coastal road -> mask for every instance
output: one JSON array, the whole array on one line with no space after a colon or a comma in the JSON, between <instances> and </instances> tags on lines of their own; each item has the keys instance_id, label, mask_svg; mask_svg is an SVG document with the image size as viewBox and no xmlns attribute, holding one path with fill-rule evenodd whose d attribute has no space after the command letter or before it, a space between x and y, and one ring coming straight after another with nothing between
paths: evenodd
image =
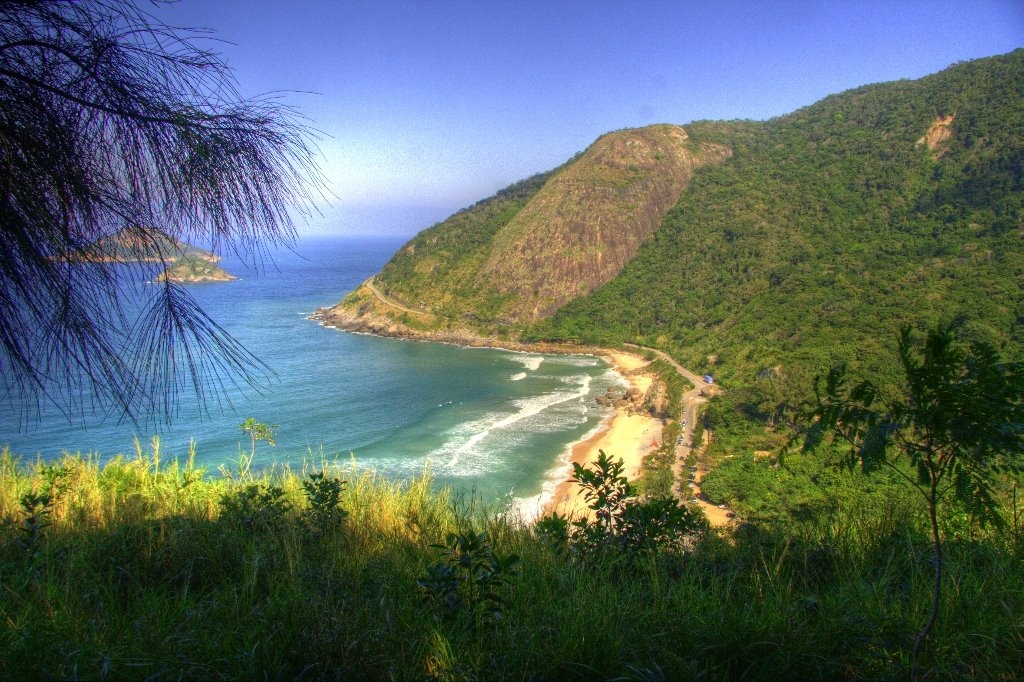
<instances>
[{"instance_id":1,"label":"coastal road","mask_svg":"<svg viewBox=\"0 0 1024 682\"><path fill-rule=\"evenodd\" d=\"M414 309L406 306L392 299L378 289L374 283L374 277L372 276L362 283L379 301L388 306L410 314L436 319L434 314L421 310Z\"/></svg>"},{"instance_id":2,"label":"coastal road","mask_svg":"<svg viewBox=\"0 0 1024 682\"><path fill-rule=\"evenodd\" d=\"M672 366L679 374L691 382L694 387L682 395L681 423L687 424L681 430L681 440L675 444L674 481L674 492L677 498L685 500L689 497L688 491L689 473L686 466L686 462L694 446L699 448L709 443L710 433L705 431L703 435L704 442L699 444L692 443L698 408L712 396L721 391L719 386L705 384L703 377L683 367L666 353L657 349L625 343L629 347L652 352ZM731 522L728 510L712 504L700 489L700 483L707 470L699 463L693 479L695 497L713 526L723 526Z\"/></svg>"}]
</instances>

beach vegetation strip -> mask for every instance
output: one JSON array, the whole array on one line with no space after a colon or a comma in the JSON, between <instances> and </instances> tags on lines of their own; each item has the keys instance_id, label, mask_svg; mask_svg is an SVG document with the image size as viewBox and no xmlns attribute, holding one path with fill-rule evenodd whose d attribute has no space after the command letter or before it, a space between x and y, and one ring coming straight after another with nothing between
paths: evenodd
<instances>
[{"instance_id":1,"label":"beach vegetation strip","mask_svg":"<svg viewBox=\"0 0 1024 682\"><path fill-rule=\"evenodd\" d=\"M555 542L510 513L433 486L427 477L395 483L368 471L321 461L298 470L281 468L213 475L189 462L163 462L157 444L106 464L75 454L53 462L23 462L6 450L0 457L0 678L97 678L573 679L616 678L896 678L908 675L912 642L929 609L933 580L925 559L931 552L927 505L899 491L900 482L855 470L834 470L826 476L833 495L812 517L795 510L784 523L744 524L728 530L704 529L680 543L630 546L630 551L589 551ZM982 526L966 515L950 514L943 563L952 588L943 592L940 617L919 662L923 678L1014 679L1023 667L1024 546L1014 523ZM999 512L1009 520L1019 518L1010 495L1000 495Z\"/></svg>"}]
</instances>

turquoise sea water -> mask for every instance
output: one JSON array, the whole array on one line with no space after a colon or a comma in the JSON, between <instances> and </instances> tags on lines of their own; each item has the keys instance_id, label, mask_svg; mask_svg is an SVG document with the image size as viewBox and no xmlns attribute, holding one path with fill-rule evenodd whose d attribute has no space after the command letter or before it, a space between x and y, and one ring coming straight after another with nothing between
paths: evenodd
<instances>
[{"instance_id":1,"label":"turquoise sea water","mask_svg":"<svg viewBox=\"0 0 1024 682\"><path fill-rule=\"evenodd\" d=\"M191 394L182 396L174 422L142 430L97 417L72 423L55 411L45 411L41 420L22 424L16 406L0 405L0 441L25 458L60 456L62 451L98 454L102 458L133 453L136 437L145 444L158 432L164 455L184 459L194 439L198 463L212 470L233 463L250 444L237 425L248 417L279 425L276 448L259 443L255 466L284 462L296 467L323 454L347 461L351 454L361 467L372 467L391 477L411 477L428 468L436 480L493 501L511 496L530 505L556 480L563 478L566 448L597 427L604 413L593 399L612 385L624 385L621 377L596 357L529 354L355 335L328 328L306 318L318 307L332 305L374 272L401 246L402 238L303 239L294 253L279 252L257 272L229 258L222 265L242 279L232 283L193 285L188 289L209 314L277 373L276 379L263 395L250 390L230 392L231 407L210 406L204 417Z\"/></svg>"}]
</instances>

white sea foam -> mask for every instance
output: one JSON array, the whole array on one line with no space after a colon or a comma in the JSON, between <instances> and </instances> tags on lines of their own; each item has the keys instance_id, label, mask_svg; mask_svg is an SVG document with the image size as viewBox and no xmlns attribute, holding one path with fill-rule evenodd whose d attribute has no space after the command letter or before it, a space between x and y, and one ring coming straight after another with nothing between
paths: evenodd
<instances>
[{"instance_id":1,"label":"white sea foam","mask_svg":"<svg viewBox=\"0 0 1024 682\"><path fill-rule=\"evenodd\" d=\"M514 381L518 381L524 379L528 375L524 372L520 372L515 374L510 377L510 380Z\"/></svg>"},{"instance_id":2,"label":"white sea foam","mask_svg":"<svg viewBox=\"0 0 1024 682\"><path fill-rule=\"evenodd\" d=\"M571 401L582 401L589 391L591 380L590 375L580 375L576 384L576 391L558 391L538 396L512 401L517 411L503 416L492 416L462 425L451 434L455 440L470 435L466 440L453 449L450 449L453 444L450 439L436 454L446 451L451 453L446 467L451 475L466 475L478 467L464 465L457 472L456 468L465 454L483 454L478 451L477 446L496 432L508 429L555 406ZM565 426L558 424L558 429Z\"/></svg>"},{"instance_id":3,"label":"white sea foam","mask_svg":"<svg viewBox=\"0 0 1024 682\"><path fill-rule=\"evenodd\" d=\"M573 470L571 462L572 450L576 445L593 437L606 425L607 417L600 420L595 426L578 440L566 446L562 452L556 458L554 466L546 472L541 491L538 495L516 498L514 506L520 518L527 523L532 523L540 518L544 509L554 497L557 487L563 482L569 478ZM599 382L627 386L630 382L613 366L599 377ZM586 379L588 388L590 377Z\"/></svg>"},{"instance_id":4,"label":"white sea foam","mask_svg":"<svg viewBox=\"0 0 1024 682\"><path fill-rule=\"evenodd\" d=\"M540 518L544 509L553 498L558 486L569 478L572 472L571 457L573 448L579 443L588 440L597 434L605 425L603 418L596 426L586 433L578 440L566 446L556 459L555 466L548 470L542 483L542 491L537 495L526 497L516 498L515 505L520 516L525 522L533 522Z\"/></svg>"},{"instance_id":5,"label":"white sea foam","mask_svg":"<svg viewBox=\"0 0 1024 682\"><path fill-rule=\"evenodd\" d=\"M536 371L544 361L544 357L539 355L518 354L518 353L510 356L513 361L520 363L529 371Z\"/></svg>"},{"instance_id":6,"label":"white sea foam","mask_svg":"<svg viewBox=\"0 0 1024 682\"><path fill-rule=\"evenodd\" d=\"M545 506L547 502L543 493L537 495L528 497L513 497L509 510L509 514L510 520L519 521L527 525L531 525L541 518Z\"/></svg>"},{"instance_id":7,"label":"white sea foam","mask_svg":"<svg viewBox=\"0 0 1024 682\"><path fill-rule=\"evenodd\" d=\"M558 359L559 364L568 365L578 367L594 367L603 363L603 361L597 357L584 355L582 356L560 356Z\"/></svg>"}]
</instances>

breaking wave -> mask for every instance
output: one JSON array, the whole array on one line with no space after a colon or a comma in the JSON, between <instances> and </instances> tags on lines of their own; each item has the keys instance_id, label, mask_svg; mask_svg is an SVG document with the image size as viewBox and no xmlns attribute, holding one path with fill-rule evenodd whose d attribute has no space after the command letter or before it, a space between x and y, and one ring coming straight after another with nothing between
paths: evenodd
<instances>
[{"instance_id":1,"label":"breaking wave","mask_svg":"<svg viewBox=\"0 0 1024 682\"><path fill-rule=\"evenodd\" d=\"M448 454L448 460L444 467L448 475L463 476L477 473L491 456L479 446L486 440L490 439L500 432L514 432L518 426L530 433L566 427L565 423L535 424L531 420L557 406L574 401L581 403L589 392L592 379L590 375L579 375L574 378L573 391L557 391L539 396L513 400L513 406L517 409L510 414L493 415L461 425L452 431L447 442L431 454L436 457ZM467 455L473 455L473 462L468 466L462 460ZM574 423L578 414L570 414Z\"/></svg>"},{"instance_id":2,"label":"breaking wave","mask_svg":"<svg viewBox=\"0 0 1024 682\"><path fill-rule=\"evenodd\" d=\"M544 360L544 356L539 355L517 354L510 354L510 359L521 364L529 371L535 371L540 367Z\"/></svg>"}]
</instances>

